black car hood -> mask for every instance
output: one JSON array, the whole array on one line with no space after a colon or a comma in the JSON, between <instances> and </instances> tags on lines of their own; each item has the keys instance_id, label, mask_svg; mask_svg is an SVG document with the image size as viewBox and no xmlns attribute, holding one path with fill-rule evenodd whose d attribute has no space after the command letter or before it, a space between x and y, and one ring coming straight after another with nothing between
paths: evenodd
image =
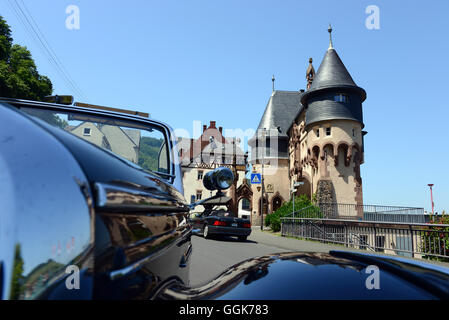
<instances>
[{"instance_id":1,"label":"black car hood","mask_svg":"<svg viewBox=\"0 0 449 320\"><path fill-rule=\"evenodd\" d=\"M235 265L224 272L213 280L195 288L189 288L175 283L161 291L157 298L164 299L215 299L238 300L343 300L399 299L403 300L414 299L449 299L449 268L435 268L428 264L421 264L385 256L362 254L344 251L332 251L328 253L306 253L296 252L279 254L250 259ZM366 284L371 273L367 271L367 267L375 265L379 268L380 282L379 289L368 289Z\"/></svg>"}]
</instances>

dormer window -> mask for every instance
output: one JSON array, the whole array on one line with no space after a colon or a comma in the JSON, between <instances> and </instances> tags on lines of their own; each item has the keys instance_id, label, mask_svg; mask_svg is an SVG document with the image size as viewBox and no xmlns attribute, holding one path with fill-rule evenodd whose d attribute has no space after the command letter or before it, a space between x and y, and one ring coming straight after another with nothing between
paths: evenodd
<instances>
[{"instance_id":1,"label":"dormer window","mask_svg":"<svg viewBox=\"0 0 449 320\"><path fill-rule=\"evenodd\" d=\"M335 95L334 96L334 101L339 102L347 103L349 100L349 99L348 95L344 94L337 94Z\"/></svg>"}]
</instances>

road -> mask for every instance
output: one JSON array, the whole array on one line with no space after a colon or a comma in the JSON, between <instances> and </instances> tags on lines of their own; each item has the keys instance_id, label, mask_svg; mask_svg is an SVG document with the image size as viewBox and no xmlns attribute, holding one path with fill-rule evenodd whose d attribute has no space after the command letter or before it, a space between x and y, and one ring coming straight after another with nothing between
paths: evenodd
<instances>
[{"instance_id":1,"label":"road","mask_svg":"<svg viewBox=\"0 0 449 320\"><path fill-rule=\"evenodd\" d=\"M277 246L260 243L255 235L250 235L246 242L239 242L236 238L230 237L219 239L205 239L201 236L193 235L192 240L193 250L190 263L190 284L193 286L209 280L213 278L229 267L237 263L250 258L269 254L273 253L291 251Z\"/></svg>"}]
</instances>

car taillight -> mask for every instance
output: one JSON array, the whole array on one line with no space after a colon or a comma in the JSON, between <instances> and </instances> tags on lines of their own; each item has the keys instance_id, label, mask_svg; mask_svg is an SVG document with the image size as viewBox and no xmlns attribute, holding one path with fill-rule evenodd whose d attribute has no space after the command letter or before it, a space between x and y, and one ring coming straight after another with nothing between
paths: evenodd
<instances>
[{"instance_id":1,"label":"car taillight","mask_svg":"<svg viewBox=\"0 0 449 320\"><path fill-rule=\"evenodd\" d=\"M251 224L249 223L244 223L243 226L245 228L251 228Z\"/></svg>"},{"instance_id":2,"label":"car taillight","mask_svg":"<svg viewBox=\"0 0 449 320\"><path fill-rule=\"evenodd\" d=\"M216 226L226 226L226 222L222 221L218 221L218 220L214 222L213 225Z\"/></svg>"}]
</instances>

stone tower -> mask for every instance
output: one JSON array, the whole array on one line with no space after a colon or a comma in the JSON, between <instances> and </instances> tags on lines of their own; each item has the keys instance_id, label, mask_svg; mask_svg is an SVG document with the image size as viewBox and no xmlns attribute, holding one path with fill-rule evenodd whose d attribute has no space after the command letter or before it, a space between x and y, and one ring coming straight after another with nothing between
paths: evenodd
<instances>
[{"instance_id":1,"label":"stone tower","mask_svg":"<svg viewBox=\"0 0 449 320\"><path fill-rule=\"evenodd\" d=\"M302 118L296 118L292 131L293 138L305 137L296 146L304 150L300 153L300 159L296 159L297 170L300 174L290 176L295 180L299 177L307 176L318 203L363 204L362 187L362 181L360 173L360 166L364 160L364 146L363 137L366 133L363 129L362 103L366 98L366 93L364 89L356 85L352 78L333 46L331 40L321 64L313 79L309 88L301 97L301 103L305 111ZM361 207L360 210L348 212L347 215L362 215ZM333 215L346 215L342 212L333 212ZM299 127L304 132L295 134L295 130L299 131ZM330 34L332 29L328 28Z\"/></svg>"},{"instance_id":2,"label":"stone tower","mask_svg":"<svg viewBox=\"0 0 449 320\"><path fill-rule=\"evenodd\" d=\"M248 142L251 149L251 156L252 172L263 173L264 179L264 185L252 184L253 200L251 219L253 225L260 225L261 215L273 212L285 202L290 200L289 183L289 163L288 148L289 138L287 132L288 128L297 115L299 111L301 93L297 91L274 90L269 99L263 115L258 126L256 134Z\"/></svg>"}]
</instances>

